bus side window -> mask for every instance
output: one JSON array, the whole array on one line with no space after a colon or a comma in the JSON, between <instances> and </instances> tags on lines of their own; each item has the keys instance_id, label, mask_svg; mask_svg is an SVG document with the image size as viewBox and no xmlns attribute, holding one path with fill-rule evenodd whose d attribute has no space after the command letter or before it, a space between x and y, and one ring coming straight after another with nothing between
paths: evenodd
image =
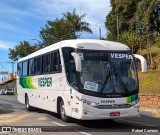
<instances>
[{"instance_id":1,"label":"bus side window","mask_svg":"<svg viewBox=\"0 0 160 135\"><path fill-rule=\"evenodd\" d=\"M49 73L50 72L51 64L51 59L50 54L47 54L43 56L43 73Z\"/></svg>"},{"instance_id":2,"label":"bus side window","mask_svg":"<svg viewBox=\"0 0 160 135\"><path fill-rule=\"evenodd\" d=\"M20 62L19 64L18 62L17 70L18 72L17 71L18 76L20 76L21 78L22 74L22 62Z\"/></svg>"},{"instance_id":3,"label":"bus side window","mask_svg":"<svg viewBox=\"0 0 160 135\"><path fill-rule=\"evenodd\" d=\"M54 51L56 52L52 52L51 56L51 60L52 66L51 67L51 71L56 72L61 72L62 71L61 66L60 56L59 51Z\"/></svg>"},{"instance_id":4,"label":"bus side window","mask_svg":"<svg viewBox=\"0 0 160 135\"><path fill-rule=\"evenodd\" d=\"M28 72L28 61L24 61L23 64L23 76L27 76L28 75L27 70Z\"/></svg>"},{"instance_id":5,"label":"bus side window","mask_svg":"<svg viewBox=\"0 0 160 135\"><path fill-rule=\"evenodd\" d=\"M30 60L29 61L29 69L28 67L29 71L29 75L33 75L34 73L34 60L32 59Z\"/></svg>"},{"instance_id":6,"label":"bus side window","mask_svg":"<svg viewBox=\"0 0 160 135\"><path fill-rule=\"evenodd\" d=\"M38 57L34 59L34 73L37 74L41 74L41 57Z\"/></svg>"}]
</instances>

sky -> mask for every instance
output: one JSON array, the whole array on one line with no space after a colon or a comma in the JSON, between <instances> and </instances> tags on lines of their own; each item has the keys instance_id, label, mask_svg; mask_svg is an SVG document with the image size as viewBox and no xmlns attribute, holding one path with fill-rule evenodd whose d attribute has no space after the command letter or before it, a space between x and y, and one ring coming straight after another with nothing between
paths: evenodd
<instances>
[{"instance_id":1,"label":"sky","mask_svg":"<svg viewBox=\"0 0 160 135\"><path fill-rule=\"evenodd\" d=\"M63 13L70 12L72 12L74 8L76 9L76 13L80 15L82 14L86 14L84 21L86 21L91 24L90 25L91 30L92 28L93 34L82 33L82 37L83 39L87 38L98 39L99 37L99 28L101 28L102 32L101 31L102 37L106 37L106 33L107 33L105 26L105 21L106 15L110 12L111 8L110 4L110 0L54 0L0 0L0 71L5 71L12 72L12 68L11 64L7 63L8 62L12 61L12 60L8 58L9 48L14 48L14 46L25 40L32 44L38 43L35 41L40 40L39 35L39 31L44 27L48 20L53 21L57 18L61 18ZM15 71L16 69L16 62L15 64ZM31 40L33 39L37 39L35 40Z\"/></svg>"}]
</instances>

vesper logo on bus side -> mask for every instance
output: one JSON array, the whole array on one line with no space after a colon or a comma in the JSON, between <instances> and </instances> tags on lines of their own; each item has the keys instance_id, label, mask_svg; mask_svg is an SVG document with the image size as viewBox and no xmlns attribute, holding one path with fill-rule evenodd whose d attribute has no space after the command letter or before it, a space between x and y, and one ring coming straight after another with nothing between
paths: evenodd
<instances>
[{"instance_id":1,"label":"vesper logo on bus side","mask_svg":"<svg viewBox=\"0 0 160 135\"><path fill-rule=\"evenodd\" d=\"M52 77L41 77L43 78L38 78L38 86L41 87L52 87Z\"/></svg>"}]
</instances>

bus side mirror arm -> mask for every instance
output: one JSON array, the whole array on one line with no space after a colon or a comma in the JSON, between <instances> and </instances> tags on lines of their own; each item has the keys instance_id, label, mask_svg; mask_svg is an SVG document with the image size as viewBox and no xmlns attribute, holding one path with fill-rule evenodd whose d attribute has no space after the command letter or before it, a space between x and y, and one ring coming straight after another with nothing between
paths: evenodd
<instances>
[{"instance_id":1,"label":"bus side mirror arm","mask_svg":"<svg viewBox=\"0 0 160 135\"><path fill-rule=\"evenodd\" d=\"M73 57L75 62L76 70L77 72L81 72L81 61L80 57L77 53L73 52L71 54Z\"/></svg>"},{"instance_id":2,"label":"bus side mirror arm","mask_svg":"<svg viewBox=\"0 0 160 135\"><path fill-rule=\"evenodd\" d=\"M141 70L142 72L146 72L147 70L147 64L146 60L143 56L136 54L134 54L134 57L138 58L141 62Z\"/></svg>"}]
</instances>

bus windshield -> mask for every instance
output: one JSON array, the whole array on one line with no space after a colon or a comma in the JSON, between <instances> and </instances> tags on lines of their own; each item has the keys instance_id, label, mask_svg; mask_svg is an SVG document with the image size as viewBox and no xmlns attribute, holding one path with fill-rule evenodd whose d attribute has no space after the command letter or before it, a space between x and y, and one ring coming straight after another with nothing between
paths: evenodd
<instances>
[{"instance_id":1,"label":"bus windshield","mask_svg":"<svg viewBox=\"0 0 160 135\"><path fill-rule=\"evenodd\" d=\"M82 65L82 70L80 74L80 78L81 88L84 92L85 93L89 92L91 94L92 93L107 94L120 94L133 93L133 92L138 90L138 81L137 74L134 61L133 59L133 55L129 52L116 52L94 51L78 51L78 53L81 59Z\"/></svg>"}]
</instances>

